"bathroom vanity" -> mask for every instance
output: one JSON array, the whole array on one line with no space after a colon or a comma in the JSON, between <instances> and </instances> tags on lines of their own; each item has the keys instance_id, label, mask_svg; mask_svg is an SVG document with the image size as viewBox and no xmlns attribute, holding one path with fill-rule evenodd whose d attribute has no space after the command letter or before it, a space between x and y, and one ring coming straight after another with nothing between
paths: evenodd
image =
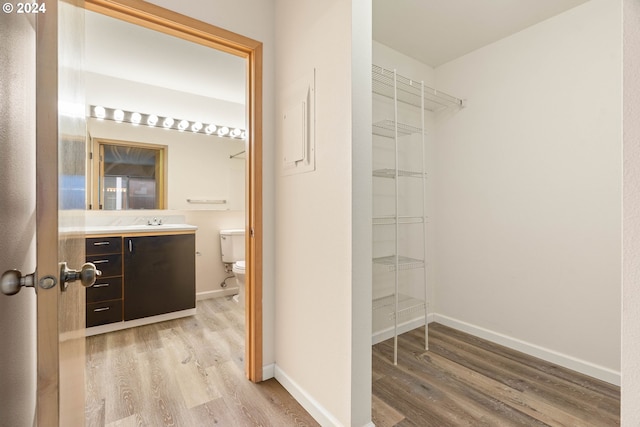
<instances>
[{"instance_id":1,"label":"bathroom vanity","mask_svg":"<svg viewBox=\"0 0 640 427\"><path fill-rule=\"evenodd\" d=\"M169 224L163 225L113 226L86 228L86 260L95 264L102 274L93 286L87 289L86 300L86 316L87 336L195 314L195 226L184 224Z\"/></svg>"}]
</instances>

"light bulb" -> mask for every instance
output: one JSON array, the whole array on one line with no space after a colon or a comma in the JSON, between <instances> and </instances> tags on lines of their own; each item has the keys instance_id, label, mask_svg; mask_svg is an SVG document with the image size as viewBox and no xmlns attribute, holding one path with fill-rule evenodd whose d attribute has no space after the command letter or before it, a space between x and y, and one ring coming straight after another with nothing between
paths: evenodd
<instances>
[{"instance_id":1,"label":"light bulb","mask_svg":"<svg viewBox=\"0 0 640 427\"><path fill-rule=\"evenodd\" d=\"M217 130L217 127L215 125L211 124L210 124L205 128L205 132L208 136L209 135L213 133Z\"/></svg>"},{"instance_id":2,"label":"light bulb","mask_svg":"<svg viewBox=\"0 0 640 427\"><path fill-rule=\"evenodd\" d=\"M200 131L202 129L203 125L201 122L194 122L192 126L191 127L192 132L196 133Z\"/></svg>"},{"instance_id":3,"label":"light bulb","mask_svg":"<svg viewBox=\"0 0 640 427\"><path fill-rule=\"evenodd\" d=\"M167 129L171 128L172 127L174 123L174 119L170 117L166 117L163 122L163 127Z\"/></svg>"},{"instance_id":4,"label":"light bulb","mask_svg":"<svg viewBox=\"0 0 640 427\"><path fill-rule=\"evenodd\" d=\"M122 122L124 118L124 111L120 109L116 109L114 112L114 120L117 122Z\"/></svg>"},{"instance_id":5,"label":"light bulb","mask_svg":"<svg viewBox=\"0 0 640 427\"><path fill-rule=\"evenodd\" d=\"M236 137L240 136L242 131L240 129L236 128L231 131L231 135L234 137Z\"/></svg>"},{"instance_id":6,"label":"light bulb","mask_svg":"<svg viewBox=\"0 0 640 427\"><path fill-rule=\"evenodd\" d=\"M186 120L181 120L178 125L178 130L183 131L189 127L189 122Z\"/></svg>"},{"instance_id":7,"label":"light bulb","mask_svg":"<svg viewBox=\"0 0 640 427\"><path fill-rule=\"evenodd\" d=\"M94 114L96 118L100 119L104 119L106 115L106 111L104 107L100 106L95 106L94 109Z\"/></svg>"},{"instance_id":8,"label":"light bulb","mask_svg":"<svg viewBox=\"0 0 640 427\"><path fill-rule=\"evenodd\" d=\"M229 132L229 128L225 126L225 127L220 128L218 131L218 135L220 136L224 136L228 134Z\"/></svg>"},{"instance_id":9,"label":"light bulb","mask_svg":"<svg viewBox=\"0 0 640 427\"><path fill-rule=\"evenodd\" d=\"M148 116L147 120L147 124L152 127L154 127L158 122L158 116L154 114L152 114Z\"/></svg>"},{"instance_id":10,"label":"light bulb","mask_svg":"<svg viewBox=\"0 0 640 427\"><path fill-rule=\"evenodd\" d=\"M131 115L131 122L133 125L137 125L140 124L142 118L141 114L137 112L133 112Z\"/></svg>"}]
</instances>

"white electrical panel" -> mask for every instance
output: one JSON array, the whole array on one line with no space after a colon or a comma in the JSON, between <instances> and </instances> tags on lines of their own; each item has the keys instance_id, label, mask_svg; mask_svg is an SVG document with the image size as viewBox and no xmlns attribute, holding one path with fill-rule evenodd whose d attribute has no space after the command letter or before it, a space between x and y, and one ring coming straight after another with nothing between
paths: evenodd
<instances>
[{"instance_id":1,"label":"white electrical panel","mask_svg":"<svg viewBox=\"0 0 640 427\"><path fill-rule=\"evenodd\" d=\"M315 171L315 69L311 74L291 85L283 96L283 108L280 114L281 126L280 141L281 145L282 173L286 175Z\"/></svg>"}]
</instances>

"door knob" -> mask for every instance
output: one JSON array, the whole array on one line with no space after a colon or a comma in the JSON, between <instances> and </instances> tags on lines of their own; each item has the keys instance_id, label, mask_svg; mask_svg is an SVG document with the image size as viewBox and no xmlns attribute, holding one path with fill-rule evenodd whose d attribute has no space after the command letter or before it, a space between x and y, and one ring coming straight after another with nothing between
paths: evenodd
<instances>
[{"instance_id":1,"label":"door knob","mask_svg":"<svg viewBox=\"0 0 640 427\"><path fill-rule=\"evenodd\" d=\"M0 279L0 290L3 294L8 295L14 295L18 293L22 287L34 287L35 279L35 273L29 274L23 276L19 270L6 270L2 275Z\"/></svg>"},{"instance_id":2,"label":"door knob","mask_svg":"<svg viewBox=\"0 0 640 427\"><path fill-rule=\"evenodd\" d=\"M91 287L96 281L97 277L101 276L102 272L96 268L96 266L92 263L87 263L83 264L80 270L75 270L69 269L66 262L62 262L60 265L60 283L64 292L67 288L69 283L79 280L84 287Z\"/></svg>"}]
</instances>

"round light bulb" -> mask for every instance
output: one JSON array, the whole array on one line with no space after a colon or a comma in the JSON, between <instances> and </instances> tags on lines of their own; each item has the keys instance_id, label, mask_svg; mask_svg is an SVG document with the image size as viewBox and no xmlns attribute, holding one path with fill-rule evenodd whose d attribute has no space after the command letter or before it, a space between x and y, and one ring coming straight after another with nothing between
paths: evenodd
<instances>
[{"instance_id":1,"label":"round light bulb","mask_svg":"<svg viewBox=\"0 0 640 427\"><path fill-rule=\"evenodd\" d=\"M228 134L229 132L229 128L225 126L225 127L220 128L218 131L218 135L220 136L224 136Z\"/></svg>"},{"instance_id":2,"label":"round light bulb","mask_svg":"<svg viewBox=\"0 0 640 427\"><path fill-rule=\"evenodd\" d=\"M152 114L148 116L147 120L147 124L152 127L154 127L158 122L158 116L154 114Z\"/></svg>"},{"instance_id":3,"label":"round light bulb","mask_svg":"<svg viewBox=\"0 0 640 427\"><path fill-rule=\"evenodd\" d=\"M196 133L200 131L202 129L203 125L201 122L194 122L192 126L191 127L192 132Z\"/></svg>"},{"instance_id":4,"label":"round light bulb","mask_svg":"<svg viewBox=\"0 0 640 427\"><path fill-rule=\"evenodd\" d=\"M117 122L122 122L124 118L124 111L120 109L116 109L114 112L114 120Z\"/></svg>"},{"instance_id":5,"label":"round light bulb","mask_svg":"<svg viewBox=\"0 0 640 427\"><path fill-rule=\"evenodd\" d=\"M205 128L205 132L208 136L209 135L213 133L217 130L217 127L215 125L211 124L210 124Z\"/></svg>"},{"instance_id":6,"label":"round light bulb","mask_svg":"<svg viewBox=\"0 0 640 427\"><path fill-rule=\"evenodd\" d=\"M106 116L106 111L104 107L100 106L95 106L94 109L94 114L96 118L100 119L104 119Z\"/></svg>"},{"instance_id":7,"label":"round light bulb","mask_svg":"<svg viewBox=\"0 0 640 427\"><path fill-rule=\"evenodd\" d=\"M178 130L183 131L189 127L189 122L186 120L181 120L178 125Z\"/></svg>"},{"instance_id":8,"label":"round light bulb","mask_svg":"<svg viewBox=\"0 0 640 427\"><path fill-rule=\"evenodd\" d=\"M242 131L240 129L236 128L231 131L231 135L234 137L237 137L241 135Z\"/></svg>"},{"instance_id":9,"label":"round light bulb","mask_svg":"<svg viewBox=\"0 0 640 427\"><path fill-rule=\"evenodd\" d=\"M131 122L133 125L137 125L140 124L142 117L140 113L136 112L135 112L131 114Z\"/></svg>"},{"instance_id":10,"label":"round light bulb","mask_svg":"<svg viewBox=\"0 0 640 427\"><path fill-rule=\"evenodd\" d=\"M170 117L168 117L164 119L163 123L163 127L167 129L171 128L172 127L174 123L174 119Z\"/></svg>"}]
</instances>

